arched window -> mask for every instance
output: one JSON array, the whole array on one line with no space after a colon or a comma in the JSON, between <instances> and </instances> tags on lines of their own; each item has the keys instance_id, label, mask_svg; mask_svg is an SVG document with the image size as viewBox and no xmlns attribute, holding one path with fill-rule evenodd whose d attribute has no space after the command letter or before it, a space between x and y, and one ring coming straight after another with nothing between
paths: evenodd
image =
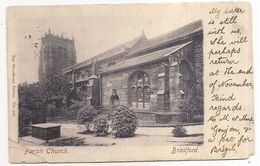
<instances>
[{"instance_id":1,"label":"arched window","mask_svg":"<svg viewBox=\"0 0 260 166\"><path fill-rule=\"evenodd\" d=\"M182 60L180 63L180 67L179 69L181 76L180 81L180 85L181 97L184 98L185 98L190 95L192 89L193 83L193 72L190 65L186 60Z\"/></svg>"},{"instance_id":2,"label":"arched window","mask_svg":"<svg viewBox=\"0 0 260 166\"><path fill-rule=\"evenodd\" d=\"M147 74L141 71L133 74L129 77L129 90L130 96L129 94L130 99L129 102L131 106L135 108L148 110L149 109L150 97L150 87L149 78Z\"/></svg>"}]
</instances>

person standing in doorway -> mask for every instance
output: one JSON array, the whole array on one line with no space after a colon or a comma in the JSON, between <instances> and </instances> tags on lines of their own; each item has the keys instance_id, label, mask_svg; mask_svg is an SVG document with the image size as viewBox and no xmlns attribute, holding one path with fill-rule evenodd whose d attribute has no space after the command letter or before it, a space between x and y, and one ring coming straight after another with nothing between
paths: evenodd
<instances>
[{"instance_id":1,"label":"person standing in doorway","mask_svg":"<svg viewBox=\"0 0 260 166\"><path fill-rule=\"evenodd\" d=\"M110 103L112 106L114 110L114 106L115 106L119 104L119 95L118 97L116 89L113 89L112 92L112 94L110 98Z\"/></svg>"}]
</instances>

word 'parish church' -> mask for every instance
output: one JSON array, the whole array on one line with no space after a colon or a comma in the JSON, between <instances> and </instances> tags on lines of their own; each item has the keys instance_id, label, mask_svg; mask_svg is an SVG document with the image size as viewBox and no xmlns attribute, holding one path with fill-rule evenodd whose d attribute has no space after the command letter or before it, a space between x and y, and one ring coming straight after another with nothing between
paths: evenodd
<instances>
[{"instance_id":1,"label":"word 'parish church'","mask_svg":"<svg viewBox=\"0 0 260 166\"><path fill-rule=\"evenodd\" d=\"M203 118L203 110L198 115L187 116L187 111L181 108L184 102L196 96L201 96L201 104L203 109L203 35L202 22L199 20L186 25L163 35L150 39L148 39L144 33L140 36L132 40L117 46L84 61L76 64L76 55L74 39L67 39L53 35L49 30L42 39L42 45L40 53L39 74L39 81L43 81L48 75L51 67L57 71L62 72L71 78L71 84L81 98L95 107L101 109L109 109L113 103L111 95L116 94L118 100L121 105L127 105L133 107L136 112L140 126L159 126L175 124L181 122L189 122L189 117L199 116Z\"/></svg>"}]
</instances>

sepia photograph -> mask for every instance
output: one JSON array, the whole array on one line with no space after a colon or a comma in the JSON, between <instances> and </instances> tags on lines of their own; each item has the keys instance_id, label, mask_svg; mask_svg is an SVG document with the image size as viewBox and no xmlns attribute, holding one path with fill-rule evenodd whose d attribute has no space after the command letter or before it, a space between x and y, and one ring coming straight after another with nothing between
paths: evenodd
<instances>
[{"instance_id":1,"label":"sepia photograph","mask_svg":"<svg viewBox=\"0 0 260 166\"><path fill-rule=\"evenodd\" d=\"M35 29L39 29L40 38L34 42L36 35L29 33L24 35L24 40L32 40L33 44L29 49L36 54L30 56L37 66L33 71L25 67L27 73L38 71L35 75L39 78L33 81L25 80L18 85L19 108L19 143L26 145L67 146L101 146L117 146L127 144L133 144L143 146L154 144L203 145L203 35L202 20L192 21L183 26L175 27L170 31L150 39L145 33L145 29L139 26L140 35L128 41L123 41L120 36L120 44L101 52L98 43L93 43L98 47L90 48L76 46L84 44L76 43L80 40L84 43L95 42L95 38L89 42L87 35L75 36L70 37L65 35L59 21L54 24L44 24L49 29L45 30L34 24ZM98 53L92 57L88 57L90 49ZM58 27L60 31L52 31L51 26ZM108 33L104 30L109 41L109 34L116 34L116 32ZM79 56L87 59L82 61L77 60ZM93 29L99 28L99 24L93 25ZM87 29L89 25L85 27L79 24L82 29ZM25 66L30 67L26 62ZM25 52L30 52L26 48ZM129 139L119 139L133 137Z\"/></svg>"},{"instance_id":2,"label":"sepia photograph","mask_svg":"<svg viewBox=\"0 0 260 166\"><path fill-rule=\"evenodd\" d=\"M8 7L7 12L7 19L9 111L9 147L10 161L14 163L73 162L160 161L175 160L230 159L247 158L254 153L253 116L253 73L251 53L251 38L250 5L246 3L177 3L175 4L148 4L41 6L26 6Z\"/></svg>"}]
</instances>

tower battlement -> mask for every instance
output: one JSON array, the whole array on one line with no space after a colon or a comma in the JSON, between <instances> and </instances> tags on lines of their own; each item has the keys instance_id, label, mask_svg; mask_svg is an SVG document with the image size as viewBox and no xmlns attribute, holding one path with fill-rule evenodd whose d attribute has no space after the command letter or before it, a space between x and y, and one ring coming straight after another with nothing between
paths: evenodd
<instances>
[{"instance_id":1,"label":"tower battlement","mask_svg":"<svg viewBox=\"0 0 260 166\"><path fill-rule=\"evenodd\" d=\"M48 33L46 32L44 36L41 39L41 44L39 64L39 81L41 82L47 79L49 75L60 72L65 68L72 65L76 64L76 52L75 48L74 37L71 38L73 39L64 38L62 33L60 36L52 34L50 30L49 29Z\"/></svg>"}]
</instances>

